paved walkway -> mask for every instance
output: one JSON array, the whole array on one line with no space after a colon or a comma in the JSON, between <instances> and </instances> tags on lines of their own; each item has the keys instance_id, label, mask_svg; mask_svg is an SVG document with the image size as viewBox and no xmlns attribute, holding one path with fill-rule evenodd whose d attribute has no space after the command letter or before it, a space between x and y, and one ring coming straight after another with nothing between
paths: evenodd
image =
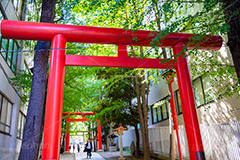
<instances>
[{"instance_id":1,"label":"paved walkway","mask_svg":"<svg viewBox=\"0 0 240 160\"><path fill-rule=\"evenodd\" d=\"M120 154L119 152L99 152L101 153L92 152L92 155L91 160L110 160L110 159L114 160L119 158ZM90 160L90 159L85 158L87 157L87 153L85 152L75 153L71 153L67 152L69 153L64 153L60 155L60 160ZM129 156L129 154L124 153L124 156Z\"/></svg>"},{"instance_id":2,"label":"paved walkway","mask_svg":"<svg viewBox=\"0 0 240 160\"><path fill-rule=\"evenodd\" d=\"M85 157L87 157L87 153L85 152L81 152L79 153L75 153L75 156L76 160L89 160ZM94 160L105 160L101 155L95 152L92 152L92 156L91 159Z\"/></svg>"},{"instance_id":3,"label":"paved walkway","mask_svg":"<svg viewBox=\"0 0 240 160\"><path fill-rule=\"evenodd\" d=\"M60 154L60 160L75 160L75 155L73 153L65 152L67 153Z\"/></svg>"}]
</instances>

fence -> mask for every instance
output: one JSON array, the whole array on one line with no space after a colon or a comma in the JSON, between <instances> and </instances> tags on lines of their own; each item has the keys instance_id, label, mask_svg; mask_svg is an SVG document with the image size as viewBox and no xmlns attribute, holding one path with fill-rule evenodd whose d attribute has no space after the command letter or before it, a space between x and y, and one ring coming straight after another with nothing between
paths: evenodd
<instances>
[{"instance_id":1,"label":"fence","mask_svg":"<svg viewBox=\"0 0 240 160\"><path fill-rule=\"evenodd\" d=\"M214 160L218 159L225 160L240 160L240 137L239 133L240 129L240 122L228 122L224 123L205 125L200 125L200 127L206 159L209 160ZM149 128L149 134L150 150L153 152L165 155L169 155L170 143L169 129L168 125L163 127ZM179 126L179 131L181 147L183 158L189 159L188 145L184 126ZM178 149L176 145L176 153L178 157ZM140 146L142 149L142 142L140 139ZM176 144L177 146L177 141Z\"/></svg>"}]
</instances>

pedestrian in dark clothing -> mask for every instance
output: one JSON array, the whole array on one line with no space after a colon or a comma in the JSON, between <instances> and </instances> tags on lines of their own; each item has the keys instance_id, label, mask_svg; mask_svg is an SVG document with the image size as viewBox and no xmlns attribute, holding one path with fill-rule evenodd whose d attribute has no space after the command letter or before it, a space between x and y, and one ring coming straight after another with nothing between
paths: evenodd
<instances>
[{"instance_id":1,"label":"pedestrian in dark clothing","mask_svg":"<svg viewBox=\"0 0 240 160\"><path fill-rule=\"evenodd\" d=\"M77 144L78 150L79 153L80 151L80 146L81 145Z\"/></svg>"},{"instance_id":2,"label":"pedestrian in dark clothing","mask_svg":"<svg viewBox=\"0 0 240 160\"><path fill-rule=\"evenodd\" d=\"M89 138L88 141L85 145L87 152L87 158L90 158L91 159L92 154L91 153L93 146L92 148L92 143Z\"/></svg>"}]
</instances>

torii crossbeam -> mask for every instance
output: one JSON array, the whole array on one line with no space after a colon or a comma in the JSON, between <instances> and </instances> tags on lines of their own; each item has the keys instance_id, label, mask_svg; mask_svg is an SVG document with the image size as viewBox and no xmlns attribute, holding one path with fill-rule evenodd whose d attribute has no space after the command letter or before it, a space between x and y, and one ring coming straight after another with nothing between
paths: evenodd
<instances>
[{"instance_id":1,"label":"torii crossbeam","mask_svg":"<svg viewBox=\"0 0 240 160\"><path fill-rule=\"evenodd\" d=\"M1 20L1 32L3 38L27 40L52 41L52 46L48 84L48 88L44 130L44 134L42 156L42 160L59 160L60 148L61 125L64 82L64 73L66 65L75 66L94 66L138 68L154 68L165 69L170 67L176 70L183 114L186 133L188 141L189 152L191 160L201 160L205 159L204 151L200 131L192 85L185 50L186 45L188 49L192 49L198 46L198 49L203 49L218 50L222 45L222 38L219 36L214 36L210 35L203 37L200 41L196 42L192 41L196 35L192 34L178 33L172 33L164 36L164 38L159 40L159 44L152 41L156 36L160 34L152 31L134 31L112 28L106 28L55 24L30 22L15 21ZM118 45L118 57L109 57L70 55L65 55L66 42L88 43L109 44ZM131 58L127 56L127 45L138 46L150 46L154 43L160 47L173 48L174 57L178 60L174 64L172 60L164 64L160 63L163 59L152 59L146 58L142 59Z\"/></svg>"}]
</instances>

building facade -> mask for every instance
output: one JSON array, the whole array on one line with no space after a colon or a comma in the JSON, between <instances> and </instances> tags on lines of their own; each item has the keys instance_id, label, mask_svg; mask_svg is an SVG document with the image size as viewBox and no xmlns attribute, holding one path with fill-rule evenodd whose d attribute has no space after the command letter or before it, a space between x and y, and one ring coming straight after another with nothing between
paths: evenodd
<instances>
[{"instance_id":1,"label":"building facade","mask_svg":"<svg viewBox=\"0 0 240 160\"><path fill-rule=\"evenodd\" d=\"M22 106L25 102L21 99L20 92L16 86L12 85L11 78L15 78L17 70L28 70L24 53L18 51L22 49L21 41L13 40L12 39L8 40L1 37L0 42L1 47L0 60L0 160L12 160L17 159L19 154L24 125L25 125L26 113L26 108ZM24 20L21 13L24 9L22 4L20 0L0 0L0 20L6 19L9 20Z\"/></svg>"},{"instance_id":2,"label":"building facade","mask_svg":"<svg viewBox=\"0 0 240 160\"><path fill-rule=\"evenodd\" d=\"M219 98L216 95L219 91L223 89L225 85L233 85L233 79L237 79L235 74L231 78L223 80L221 85L215 83L212 75L205 71L204 74L197 75L192 77L192 83L196 106L197 108L197 112L206 159L210 160L213 159L240 159L240 110L239 106L240 102L239 93L235 93L230 96L223 96ZM170 143L170 128L173 124L170 111L170 92L168 84L165 79L161 79L157 84L153 84L150 89L148 102L149 108L149 123L148 121L150 148L151 152L167 156L169 155ZM181 147L183 158L189 159L189 155L187 139L185 131L181 102L178 88L177 79L175 78L173 85L175 106L178 115L179 131ZM229 49L226 45L223 45L221 49L214 53L219 64L226 65L226 64L234 66ZM132 141L136 141L134 130L135 129L130 127L123 136L124 142L123 141L124 147L129 147ZM190 55L188 58L189 66L193 67L191 63L192 59ZM178 156L178 148L176 145L176 153ZM193 66L198 69L200 69L198 66ZM193 68L190 74L193 75ZM159 70L159 74L163 73ZM202 53L199 50L199 55ZM224 74L222 78L224 79ZM177 138L176 141L177 146Z\"/></svg>"}]
</instances>

